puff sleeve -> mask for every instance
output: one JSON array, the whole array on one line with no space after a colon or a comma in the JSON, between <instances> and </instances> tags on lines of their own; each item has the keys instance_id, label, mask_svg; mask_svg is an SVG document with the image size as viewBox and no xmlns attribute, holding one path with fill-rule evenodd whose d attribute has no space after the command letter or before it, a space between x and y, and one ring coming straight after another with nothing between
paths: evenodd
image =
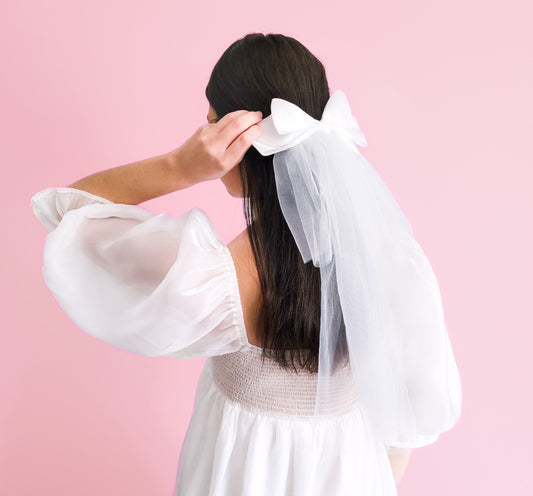
<instances>
[{"instance_id":1,"label":"puff sleeve","mask_svg":"<svg viewBox=\"0 0 533 496\"><path fill-rule=\"evenodd\" d=\"M403 371L416 421L417 431L417 439L415 443L406 443L398 440L389 447L389 453L402 452L401 448L416 448L434 443L444 431L450 430L457 422L461 414L462 392L461 381L445 322L439 285L431 265L419 243L413 238L409 242L389 249L382 260L384 271L384 285L388 294L401 347Z\"/></svg>"},{"instance_id":2,"label":"puff sleeve","mask_svg":"<svg viewBox=\"0 0 533 496\"><path fill-rule=\"evenodd\" d=\"M45 241L42 272L45 282L64 311L78 327L94 337L126 351L146 356L165 356L175 358L187 358L220 355L241 349L247 342L234 263L228 248L219 238L210 220L203 210L195 208L177 217L163 214L157 215L137 205L118 204L84 191L66 187L44 189L32 197L31 206L35 215L49 231Z\"/></svg>"}]
</instances>

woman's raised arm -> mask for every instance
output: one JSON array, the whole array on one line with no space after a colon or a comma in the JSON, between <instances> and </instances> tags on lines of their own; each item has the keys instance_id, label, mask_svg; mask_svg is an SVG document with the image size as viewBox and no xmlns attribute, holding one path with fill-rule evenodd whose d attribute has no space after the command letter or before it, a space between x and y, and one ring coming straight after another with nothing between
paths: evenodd
<instances>
[{"instance_id":1,"label":"woman's raised arm","mask_svg":"<svg viewBox=\"0 0 533 496\"><path fill-rule=\"evenodd\" d=\"M169 152L150 158L108 169L85 177L69 185L69 187L88 192L116 203L134 205L193 185L199 182L219 178L240 162L254 140L261 135L262 130L258 124L262 118L261 113L238 110L227 114L215 123L202 126L181 146Z\"/></svg>"}]
</instances>

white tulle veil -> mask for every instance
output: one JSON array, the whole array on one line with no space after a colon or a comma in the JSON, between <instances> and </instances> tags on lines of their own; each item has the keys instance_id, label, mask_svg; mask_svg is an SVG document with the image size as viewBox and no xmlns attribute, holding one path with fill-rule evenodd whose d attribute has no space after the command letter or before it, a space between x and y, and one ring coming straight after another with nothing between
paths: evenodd
<instances>
[{"instance_id":1,"label":"white tulle veil","mask_svg":"<svg viewBox=\"0 0 533 496\"><path fill-rule=\"evenodd\" d=\"M335 353L346 347L361 410L376 439L387 445L414 447L454 425L461 412L461 386L443 317L439 288L430 264L414 237L410 224L382 179L360 152L358 146L366 146L366 141L344 93L339 90L332 94L324 109L321 120L314 119L293 103L279 98L271 99L271 115L261 120L262 134L252 145L264 156L274 154L273 161L277 190L282 211L304 261L311 261L321 272L321 311L318 380L315 408L317 416L328 402L335 363Z\"/></svg>"}]
</instances>

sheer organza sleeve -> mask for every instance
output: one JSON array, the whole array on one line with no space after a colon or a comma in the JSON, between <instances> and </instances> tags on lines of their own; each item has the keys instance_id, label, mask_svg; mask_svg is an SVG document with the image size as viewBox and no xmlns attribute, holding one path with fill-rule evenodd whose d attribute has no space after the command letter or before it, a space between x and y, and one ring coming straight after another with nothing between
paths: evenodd
<instances>
[{"instance_id":1,"label":"sheer organza sleeve","mask_svg":"<svg viewBox=\"0 0 533 496\"><path fill-rule=\"evenodd\" d=\"M35 215L49 231L45 241L42 272L45 282L64 311L79 328L96 338L126 351L146 356L162 356L181 358L221 355L241 349L247 342L234 263L228 248L219 238L212 223L203 210L195 208L177 217L163 214L157 215L137 205L118 204L84 191L66 187L44 189L32 197L31 206Z\"/></svg>"},{"instance_id":2,"label":"sheer organza sleeve","mask_svg":"<svg viewBox=\"0 0 533 496\"><path fill-rule=\"evenodd\" d=\"M389 453L401 453L401 448L416 448L434 443L439 437L441 433L451 429L457 422L461 414L462 392L461 381L444 318L441 295L437 279L428 259L417 240L411 239L408 243L385 251L382 260L385 286L393 312L396 329L401 345L403 371L416 421L418 436L416 444L407 444L400 441L390 444Z\"/></svg>"}]
</instances>

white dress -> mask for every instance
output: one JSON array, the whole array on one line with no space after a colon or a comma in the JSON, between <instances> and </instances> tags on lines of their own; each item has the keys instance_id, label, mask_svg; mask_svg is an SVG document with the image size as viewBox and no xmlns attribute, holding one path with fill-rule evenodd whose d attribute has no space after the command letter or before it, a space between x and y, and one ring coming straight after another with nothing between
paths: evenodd
<instances>
[{"instance_id":1,"label":"white dress","mask_svg":"<svg viewBox=\"0 0 533 496\"><path fill-rule=\"evenodd\" d=\"M395 496L397 491L387 452L401 451L402 447L385 447L374 442L360 414L349 368L339 369L337 386L329 412L319 418L312 415L316 375L282 369L273 359L261 357L261 349L250 344L245 330L235 267L229 249L220 239L212 223L203 210L194 208L180 216L158 215L136 205L117 204L88 192L66 187L44 189L32 197L31 205L35 215L48 230L43 254L43 278L61 307L77 326L91 335L123 350L146 356L163 356L175 358L207 357L198 384L191 420L181 450L173 496ZM437 432L431 435L420 435L418 447L435 442L439 436ZM437 401L448 402L447 391ZM460 384L456 383L455 395L460 394Z\"/></svg>"}]
</instances>

